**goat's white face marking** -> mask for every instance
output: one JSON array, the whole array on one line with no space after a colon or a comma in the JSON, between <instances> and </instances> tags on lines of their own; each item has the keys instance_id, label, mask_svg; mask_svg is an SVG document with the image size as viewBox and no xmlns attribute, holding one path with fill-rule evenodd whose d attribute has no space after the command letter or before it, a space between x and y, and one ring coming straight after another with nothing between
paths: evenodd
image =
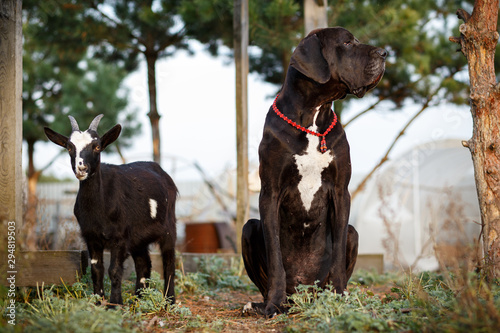
<instances>
[{"instance_id":1,"label":"goat's white face marking","mask_svg":"<svg viewBox=\"0 0 500 333\"><path fill-rule=\"evenodd\" d=\"M85 147L92 143L93 138L88 131L83 132L79 131L75 131L70 135L70 140L75 147L75 164L74 168L75 168L74 172L76 176L79 180L84 180L87 178L88 174L87 170L80 170L79 167L84 167L84 161L81 156L81 152L85 149Z\"/></svg>"},{"instance_id":2,"label":"goat's white face marking","mask_svg":"<svg viewBox=\"0 0 500 333\"><path fill-rule=\"evenodd\" d=\"M315 194L321 186L322 182L321 174L326 167L332 162L333 158L331 150L327 150L325 153L321 153L317 148L320 142L320 138L311 134L307 134L306 136L309 142L305 152L303 155L296 154L294 156L299 173L301 177L298 187L303 204L304 207L307 212L309 211ZM308 130L317 131L316 119L319 113L319 108L318 108L314 117L313 124Z\"/></svg>"},{"instance_id":3,"label":"goat's white face marking","mask_svg":"<svg viewBox=\"0 0 500 333\"><path fill-rule=\"evenodd\" d=\"M98 262L98 260L96 259L91 259L91 264L97 264Z\"/></svg>"},{"instance_id":4,"label":"goat's white face marking","mask_svg":"<svg viewBox=\"0 0 500 333\"><path fill-rule=\"evenodd\" d=\"M149 199L150 211L150 215L152 219L155 219L157 214L157 201L153 199Z\"/></svg>"}]
</instances>

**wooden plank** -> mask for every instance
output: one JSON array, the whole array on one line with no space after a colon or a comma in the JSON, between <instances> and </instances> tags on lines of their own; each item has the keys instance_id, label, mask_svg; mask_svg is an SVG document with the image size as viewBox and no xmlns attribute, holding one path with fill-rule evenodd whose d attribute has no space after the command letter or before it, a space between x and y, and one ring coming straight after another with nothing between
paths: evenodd
<instances>
[{"instance_id":1,"label":"wooden plank","mask_svg":"<svg viewBox=\"0 0 500 333\"><path fill-rule=\"evenodd\" d=\"M183 253L176 256L176 267L181 267L185 273L192 272L196 272L198 269L197 259L204 257L216 256L224 258L229 263L232 258L239 259L241 255L233 253L204 253L206 254L198 253ZM163 267L161 253L150 253L152 265L152 271L157 271L160 275L161 279L163 279ZM133 272L135 272L135 266L132 257L129 256L124 263L124 270L122 280L130 278ZM110 259L110 252L105 252L103 257L104 261L105 273L107 275ZM88 260L88 265L90 265L90 257Z\"/></svg>"},{"instance_id":2,"label":"wooden plank","mask_svg":"<svg viewBox=\"0 0 500 333\"><path fill-rule=\"evenodd\" d=\"M41 286L42 284L49 285L54 284L61 285L63 280L65 284L72 284L77 282L77 275L81 277L82 273L86 271L88 259L87 251L24 251L18 252L16 259L17 264L16 287Z\"/></svg>"},{"instance_id":3,"label":"wooden plank","mask_svg":"<svg viewBox=\"0 0 500 333\"><path fill-rule=\"evenodd\" d=\"M355 272L359 270L364 270L371 271L373 270L379 274L384 274L384 265L383 254L359 254L357 260L356 265L354 271Z\"/></svg>"},{"instance_id":4,"label":"wooden plank","mask_svg":"<svg viewBox=\"0 0 500 333\"><path fill-rule=\"evenodd\" d=\"M239 254L231 253L203 254L197 253L183 253L176 258L177 263L177 267L182 266L185 273L190 272L196 272L198 268L197 260L202 257L216 256L224 259L228 264L232 260L238 260L242 257ZM363 270L371 271L373 270L379 274L384 273L384 269L383 254L359 254L354 271ZM162 276L162 263L161 256L158 252L151 255L153 270L159 272Z\"/></svg>"},{"instance_id":5,"label":"wooden plank","mask_svg":"<svg viewBox=\"0 0 500 333\"><path fill-rule=\"evenodd\" d=\"M23 287L34 286L43 284L48 285L54 284L61 285L63 280L68 285L75 283L77 275L82 277L82 272L85 272L90 262L86 251L23 251L18 254L18 268L16 276L16 287ZM240 260L241 255L233 253L207 254L190 253L183 253L176 257L177 267L181 267L185 273L198 271L198 265L197 261L201 258L215 256L222 258L229 264L231 260ZM374 270L381 275L384 271L382 254L362 254L358 256L355 270ZM160 253L151 253L152 270L158 272L163 279L162 257ZM135 269L133 260L130 256L124 263L124 270L123 279L129 279L132 273ZM104 263L107 275L107 271L110 257L109 252L104 252ZM5 278L3 284L7 284Z\"/></svg>"},{"instance_id":6,"label":"wooden plank","mask_svg":"<svg viewBox=\"0 0 500 333\"><path fill-rule=\"evenodd\" d=\"M198 265L197 261L201 258L209 258L212 256L216 256L225 260L228 266L231 260L240 260L241 256L240 254L232 253L203 254L199 253L182 253L177 259L178 264L185 273L190 272L198 272Z\"/></svg>"},{"instance_id":7,"label":"wooden plank","mask_svg":"<svg viewBox=\"0 0 500 333\"><path fill-rule=\"evenodd\" d=\"M19 231L22 221L22 195L23 191L22 184L22 126L22 37L21 0L2 0L0 7L0 162L0 222L15 221Z\"/></svg>"},{"instance_id":8,"label":"wooden plank","mask_svg":"<svg viewBox=\"0 0 500 333\"><path fill-rule=\"evenodd\" d=\"M179 256L177 256L178 268L181 261L185 273L186 272L196 272L198 268L197 260L202 257L216 256L224 259L228 263L232 260L238 260L242 257L239 254L231 253L205 254L193 253L183 253ZM354 271L361 270L369 270L367 271L375 270L378 274L382 274L384 270L383 254L360 254L358 256L356 265ZM159 272L162 270L161 259L161 254L152 254L153 269Z\"/></svg>"}]
</instances>

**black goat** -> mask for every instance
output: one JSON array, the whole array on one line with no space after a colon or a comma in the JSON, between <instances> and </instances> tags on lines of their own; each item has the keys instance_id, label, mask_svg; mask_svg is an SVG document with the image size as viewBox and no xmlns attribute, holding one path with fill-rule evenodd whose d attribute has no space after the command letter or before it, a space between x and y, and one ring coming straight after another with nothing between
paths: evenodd
<instances>
[{"instance_id":1,"label":"black goat","mask_svg":"<svg viewBox=\"0 0 500 333\"><path fill-rule=\"evenodd\" d=\"M109 273L111 284L110 303L122 304L121 285L124 261L130 253L134 260L137 277L136 286L136 295L140 288L146 287L146 279L150 278L151 266L148 245L158 241L161 250L165 283L164 291L171 303L175 302L174 280L175 270L175 253L176 231L175 206L177 189L172 179L156 162L138 162L121 165L100 164L100 153L118 138L122 126L116 125L101 137L97 134L97 127L103 115L99 115L92 122L88 130L83 132L79 130L76 120L70 116L72 131L69 138L45 127L45 135L54 143L67 149L71 158L72 168L80 184L74 208L74 213L80 226L82 235L86 242L91 260L91 269L94 293L104 297L103 280L104 276L103 249L109 249L111 254Z\"/></svg>"}]
</instances>

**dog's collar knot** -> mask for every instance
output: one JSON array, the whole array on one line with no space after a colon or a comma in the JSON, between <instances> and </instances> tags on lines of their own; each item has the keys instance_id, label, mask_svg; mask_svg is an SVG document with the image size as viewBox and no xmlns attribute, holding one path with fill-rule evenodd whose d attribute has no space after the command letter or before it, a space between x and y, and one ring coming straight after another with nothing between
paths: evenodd
<instances>
[{"instance_id":1,"label":"dog's collar knot","mask_svg":"<svg viewBox=\"0 0 500 333\"><path fill-rule=\"evenodd\" d=\"M298 129L309 134L319 137L321 137L320 152L325 153L327 149L325 137L333 128L337 122L337 115L333 112L334 117L332 122L325 132L323 134L308 129L298 124L290 119L280 112L276 105L277 97L278 99L279 93L273 102L272 107L275 113L289 124Z\"/></svg>"}]
</instances>

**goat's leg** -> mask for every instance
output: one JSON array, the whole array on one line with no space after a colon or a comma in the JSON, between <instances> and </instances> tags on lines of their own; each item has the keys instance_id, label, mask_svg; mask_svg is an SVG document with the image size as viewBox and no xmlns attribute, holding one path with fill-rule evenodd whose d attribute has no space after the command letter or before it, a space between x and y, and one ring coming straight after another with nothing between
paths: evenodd
<instances>
[{"instance_id":1,"label":"goat's leg","mask_svg":"<svg viewBox=\"0 0 500 333\"><path fill-rule=\"evenodd\" d=\"M123 272L123 264L127 256L126 246L116 246L111 249L111 256L109 270L108 270L111 282L111 288L110 303L117 304L123 304L122 296L121 291L121 287Z\"/></svg>"},{"instance_id":2,"label":"goat's leg","mask_svg":"<svg viewBox=\"0 0 500 333\"><path fill-rule=\"evenodd\" d=\"M98 244L94 242L88 242L87 245L89 254L91 261L91 275L94 289L94 293L104 298L104 274L103 251L103 247Z\"/></svg>"},{"instance_id":3,"label":"goat's leg","mask_svg":"<svg viewBox=\"0 0 500 333\"><path fill-rule=\"evenodd\" d=\"M139 289L148 287L148 284L146 283L146 279L149 279L151 275L151 261L147 247L143 247L145 248L136 249L131 253L134 261L137 278L136 282L135 293L137 295L139 295Z\"/></svg>"},{"instance_id":4,"label":"goat's leg","mask_svg":"<svg viewBox=\"0 0 500 333\"><path fill-rule=\"evenodd\" d=\"M159 243L162 255L162 259L164 278L164 295L169 298L171 304L175 304L175 290L174 286L175 272L175 240L168 234L162 238Z\"/></svg>"}]
</instances>

